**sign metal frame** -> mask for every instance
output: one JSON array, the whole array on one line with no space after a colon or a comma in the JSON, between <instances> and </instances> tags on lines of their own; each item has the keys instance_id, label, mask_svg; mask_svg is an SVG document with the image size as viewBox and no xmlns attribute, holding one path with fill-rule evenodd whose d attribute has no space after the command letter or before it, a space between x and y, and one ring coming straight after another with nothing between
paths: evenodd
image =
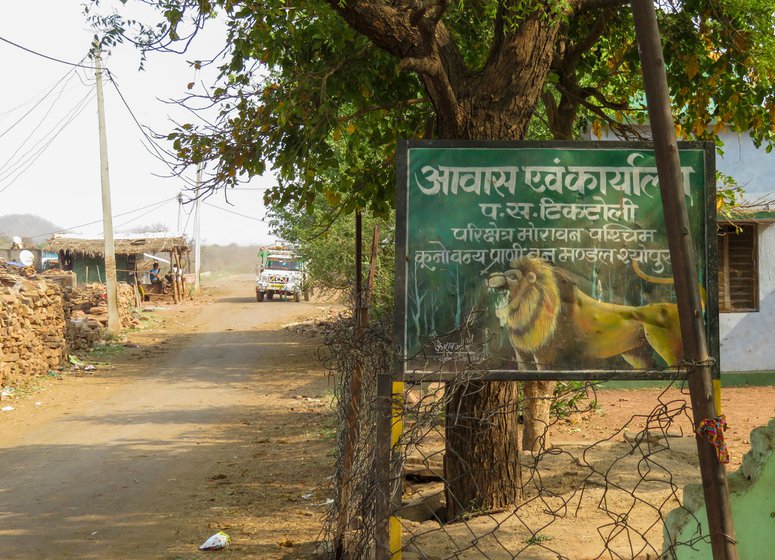
<instances>
[{"instance_id":1,"label":"sign metal frame","mask_svg":"<svg viewBox=\"0 0 775 560\"><path fill-rule=\"evenodd\" d=\"M460 364L449 367L407 367L408 361L405 352L407 329L407 287L408 267L413 261L408 244L410 225L407 220L410 209L408 195L412 150L417 149L452 150L544 150L573 151L593 150L597 152L608 150L616 151L629 150L653 153L654 147L652 142L621 142L615 141L585 142L428 140L403 140L398 143L397 158L396 210L396 271L394 335L399 357L393 368L393 379L407 381L453 381L461 374ZM704 253L698 264L701 270L706 296L705 319L710 354L713 358L712 374L715 379L719 378L718 294L717 273L717 245L715 191L715 146L710 142L678 142L679 151L689 150L702 153L704 169L700 199L704 203L701 241L697 241ZM609 369L555 369L540 371L509 368L475 368L466 369L465 375L470 379L499 381L508 380L669 380L684 378L684 368L646 369L613 368ZM435 218L445 220L443 213ZM657 206L661 210L661 202Z\"/></svg>"}]
</instances>

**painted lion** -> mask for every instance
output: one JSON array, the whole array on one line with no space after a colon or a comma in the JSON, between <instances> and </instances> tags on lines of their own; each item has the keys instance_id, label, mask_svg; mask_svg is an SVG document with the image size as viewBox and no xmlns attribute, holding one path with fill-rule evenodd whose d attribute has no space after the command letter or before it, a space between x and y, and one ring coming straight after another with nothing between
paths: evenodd
<instances>
[{"instance_id":1,"label":"painted lion","mask_svg":"<svg viewBox=\"0 0 775 560\"><path fill-rule=\"evenodd\" d=\"M683 354L677 307L674 303L658 303L641 306L630 306L599 302L579 289L568 272L541 259L535 258L521 258L511 263L509 270L490 274L486 281L488 288L498 294L495 312L502 327L508 329L509 338L521 367L532 369L552 369L589 367L619 355L634 368L647 369L655 367L654 352L662 358L669 367L678 366Z\"/></svg>"}]
</instances>

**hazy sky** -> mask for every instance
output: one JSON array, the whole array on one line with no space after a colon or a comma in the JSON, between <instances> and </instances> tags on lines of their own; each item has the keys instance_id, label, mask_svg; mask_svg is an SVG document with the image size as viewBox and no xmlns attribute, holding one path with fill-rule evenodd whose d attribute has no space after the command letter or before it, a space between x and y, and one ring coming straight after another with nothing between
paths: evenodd
<instances>
[{"instance_id":1,"label":"hazy sky","mask_svg":"<svg viewBox=\"0 0 775 560\"><path fill-rule=\"evenodd\" d=\"M71 66L47 60L0 41L0 73L4 78L0 94L0 214L34 213L64 228L74 228L85 236L101 233L101 196L97 113L93 70L81 70L76 74ZM175 198L185 185L181 179L158 177L169 174L169 168L149 154L141 143L142 135L111 83L104 85L114 228L116 232L159 222L175 231L179 212ZM159 100L181 97L191 81L207 80L207 76L197 76L185 61L213 57L223 46L223 29L214 23L186 55L151 54L143 72L138 71L139 55L130 44L117 47L106 57L105 66L111 70L126 100L140 122L158 132L168 133L172 126L170 118L180 121L192 119L184 112ZM47 55L76 63L87 54L93 33L85 21L80 0L26 0L22 2L5 2L0 20L0 37ZM201 232L206 243L259 243L271 240L265 223L261 189L273 185L273 177L265 177L228 193L229 205L222 194L213 195L202 207ZM181 228L191 235L193 222L187 215L193 205L183 207ZM103 11L111 6L110 0L103 2ZM93 226L75 227L97 221Z\"/></svg>"}]
</instances>

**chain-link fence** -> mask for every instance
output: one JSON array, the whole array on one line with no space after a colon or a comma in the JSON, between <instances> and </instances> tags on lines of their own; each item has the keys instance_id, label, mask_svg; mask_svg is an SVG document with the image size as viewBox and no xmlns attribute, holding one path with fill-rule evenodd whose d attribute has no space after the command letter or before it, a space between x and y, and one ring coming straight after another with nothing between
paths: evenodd
<instances>
[{"instance_id":1,"label":"chain-link fence","mask_svg":"<svg viewBox=\"0 0 775 560\"><path fill-rule=\"evenodd\" d=\"M481 374L474 363L441 382L428 375L420 383L393 385L393 455L384 471L390 480L380 479L380 462L391 456L384 431L378 439L380 402L377 397L379 375L392 371L391 321L386 319L359 330L353 321L341 321L330 326L323 351L338 387L339 434L335 500L326 524L327 554L331 557L359 559L386 557L400 549L402 558L509 559L675 558L674 549L707 539L698 520L692 538L679 543L664 533L667 513L681 506L683 485L700 480L695 440L692 436L688 393L674 380L648 408L604 433L585 433L585 418L599 413L594 382L559 382L550 398L551 420L539 440L551 437L551 445L520 451L518 441L524 418L525 382L484 382L477 379ZM465 397L479 391L492 391L493 384L502 384L514 398L497 395L498 406L487 410L468 410ZM482 498L493 495L505 497L500 504ZM388 504L388 510L380 510L379 503ZM478 458L471 462L468 451ZM382 557L375 550L387 551Z\"/></svg>"}]
</instances>

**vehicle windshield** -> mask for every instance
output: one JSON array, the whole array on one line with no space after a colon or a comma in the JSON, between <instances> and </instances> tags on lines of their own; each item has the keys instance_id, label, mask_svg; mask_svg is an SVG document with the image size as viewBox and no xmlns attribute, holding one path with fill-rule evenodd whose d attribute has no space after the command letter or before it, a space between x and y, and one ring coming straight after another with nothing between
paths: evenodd
<instances>
[{"instance_id":1,"label":"vehicle windshield","mask_svg":"<svg viewBox=\"0 0 775 560\"><path fill-rule=\"evenodd\" d=\"M265 268L268 269L278 270L297 271L301 270L301 266L298 261L278 259L274 258L267 259Z\"/></svg>"}]
</instances>

